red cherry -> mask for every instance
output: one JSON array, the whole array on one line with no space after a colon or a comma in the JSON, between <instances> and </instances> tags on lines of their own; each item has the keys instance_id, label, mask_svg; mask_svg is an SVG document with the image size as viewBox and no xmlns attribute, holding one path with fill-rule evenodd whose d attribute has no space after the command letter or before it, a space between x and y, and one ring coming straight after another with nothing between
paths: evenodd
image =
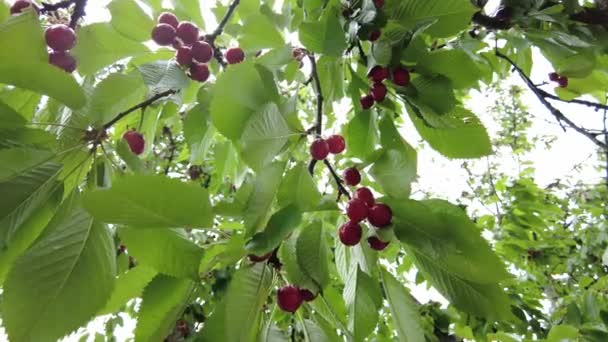
<instances>
[{"instance_id":1,"label":"red cherry","mask_svg":"<svg viewBox=\"0 0 608 342\"><path fill-rule=\"evenodd\" d=\"M300 294L303 300L307 302L313 301L316 297L317 295L306 289L300 289Z\"/></svg>"},{"instance_id":2,"label":"red cherry","mask_svg":"<svg viewBox=\"0 0 608 342\"><path fill-rule=\"evenodd\" d=\"M192 52L190 47L181 47L177 49L176 56L177 63L183 66L190 66L192 63Z\"/></svg>"},{"instance_id":3,"label":"red cherry","mask_svg":"<svg viewBox=\"0 0 608 342\"><path fill-rule=\"evenodd\" d=\"M374 103L374 99L372 95L366 95L362 97L361 96L360 102L361 106L364 110L368 109L372 107Z\"/></svg>"},{"instance_id":4,"label":"red cherry","mask_svg":"<svg viewBox=\"0 0 608 342\"><path fill-rule=\"evenodd\" d=\"M549 80L552 81L556 82L558 81L560 77L558 73L554 72L552 72L548 74Z\"/></svg>"},{"instance_id":5,"label":"red cherry","mask_svg":"<svg viewBox=\"0 0 608 342\"><path fill-rule=\"evenodd\" d=\"M389 244L389 242L385 242L381 241L378 237L374 236L371 236L367 239L369 247L377 251L381 251L385 249Z\"/></svg>"},{"instance_id":6,"label":"red cherry","mask_svg":"<svg viewBox=\"0 0 608 342\"><path fill-rule=\"evenodd\" d=\"M388 68L381 66L376 65L372 68L368 74L368 77L372 79L372 81L377 82L381 82L389 77L389 72Z\"/></svg>"},{"instance_id":7,"label":"red cherry","mask_svg":"<svg viewBox=\"0 0 608 342\"><path fill-rule=\"evenodd\" d=\"M381 31L380 30L376 30L372 32L371 32L369 37L369 41L373 42L379 39L381 35Z\"/></svg>"},{"instance_id":8,"label":"red cherry","mask_svg":"<svg viewBox=\"0 0 608 342\"><path fill-rule=\"evenodd\" d=\"M187 45L191 45L197 41L199 34L199 30L197 26L193 23L185 21L187 22L181 22L177 27L176 31L177 37L179 37L182 42Z\"/></svg>"},{"instance_id":9,"label":"red cherry","mask_svg":"<svg viewBox=\"0 0 608 342\"><path fill-rule=\"evenodd\" d=\"M327 142L325 140L321 139L317 139L311 144L310 148L310 152L313 159L318 160L322 160L326 158L328 156L329 152L329 146Z\"/></svg>"},{"instance_id":10,"label":"red cherry","mask_svg":"<svg viewBox=\"0 0 608 342\"><path fill-rule=\"evenodd\" d=\"M383 7L385 2L384 0L373 0L374 4L377 9L379 9Z\"/></svg>"},{"instance_id":11,"label":"red cherry","mask_svg":"<svg viewBox=\"0 0 608 342\"><path fill-rule=\"evenodd\" d=\"M355 186L359 184L361 180L361 176L358 170L354 167L346 168L343 172L343 177L346 184L351 186Z\"/></svg>"},{"instance_id":12,"label":"red cherry","mask_svg":"<svg viewBox=\"0 0 608 342\"><path fill-rule=\"evenodd\" d=\"M178 28L179 22L178 18L172 13L170 12L164 12L159 15L158 19L158 23L162 23L170 25L176 29Z\"/></svg>"},{"instance_id":13,"label":"red cherry","mask_svg":"<svg viewBox=\"0 0 608 342\"><path fill-rule=\"evenodd\" d=\"M391 224L392 216L392 212L389 206L379 203L372 206L369 210L368 219L370 223L374 226L379 228L383 228Z\"/></svg>"},{"instance_id":14,"label":"red cherry","mask_svg":"<svg viewBox=\"0 0 608 342\"><path fill-rule=\"evenodd\" d=\"M152 37L153 41L159 45L164 46L172 45L176 36L176 29L172 26L168 24L162 23L155 26L152 32Z\"/></svg>"},{"instance_id":15,"label":"red cherry","mask_svg":"<svg viewBox=\"0 0 608 342\"><path fill-rule=\"evenodd\" d=\"M387 89L385 85L381 83L375 83L372 88L371 93L372 96L375 102L382 102L385 98L387 94Z\"/></svg>"},{"instance_id":16,"label":"red cherry","mask_svg":"<svg viewBox=\"0 0 608 342\"><path fill-rule=\"evenodd\" d=\"M354 199L349 200L347 204L346 213L351 221L357 223L367 218L368 216L368 208L366 204L363 200L356 198L352 198Z\"/></svg>"},{"instance_id":17,"label":"red cherry","mask_svg":"<svg viewBox=\"0 0 608 342\"><path fill-rule=\"evenodd\" d=\"M406 86L409 84L410 80L410 75L408 70L402 67L398 67L393 70L392 77L392 79L393 83L399 86Z\"/></svg>"},{"instance_id":18,"label":"red cherry","mask_svg":"<svg viewBox=\"0 0 608 342\"><path fill-rule=\"evenodd\" d=\"M139 132L132 130L128 130L130 131L125 132L123 136L123 137L127 142L130 148L130 149L134 154L139 155L144 151L145 144L143 134L142 136Z\"/></svg>"},{"instance_id":19,"label":"red cherry","mask_svg":"<svg viewBox=\"0 0 608 342\"><path fill-rule=\"evenodd\" d=\"M69 73L71 73L76 69L77 63L73 56L67 51L54 51L49 54L49 63L60 68L61 69Z\"/></svg>"},{"instance_id":20,"label":"red cherry","mask_svg":"<svg viewBox=\"0 0 608 342\"><path fill-rule=\"evenodd\" d=\"M557 81L558 85L560 88L564 88L568 87L568 83L569 83L568 77L564 76L560 76Z\"/></svg>"},{"instance_id":21,"label":"red cherry","mask_svg":"<svg viewBox=\"0 0 608 342\"><path fill-rule=\"evenodd\" d=\"M190 68L190 77L194 80L198 81L199 82L204 82L209 78L210 74L208 67L206 64L193 63Z\"/></svg>"},{"instance_id":22,"label":"red cherry","mask_svg":"<svg viewBox=\"0 0 608 342\"><path fill-rule=\"evenodd\" d=\"M33 7L37 13L39 13L39 9L28 0L16 0L10 8L10 13L11 15L15 15L20 13L27 8L31 6L33 6Z\"/></svg>"},{"instance_id":23,"label":"red cherry","mask_svg":"<svg viewBox=\"0 0 608 342\"><path fill-rule=\"evenodd\" d=\"M213 50L211 46L207 42L201 41L196 41L192 46L192 56L195 61L202 63L208 63L211 59L213 55Z\"/></svg>"},{"instance_id":24,"label":"red cherry","mask_svg":"<svg viewBox=\"0 0 608 342\"><path fill-rule=\"evenodd\" d=\"M339 229L339 236L340 240L344 245L349 246L353 246L357 244L360 240L362 236L362 230L360 225L354 222L349 221L343 224Z\"/></svg>"},{"instance_id":25,"label":"red cherry","mask_svg":"<svg viewBox=\"0 0 608 342\"><path fill-rule=\"evenodd\" d=\"M303 301L300 291L297 287L290 285L285 286L277 291L277 303L280 308L285 311L293 313L300 307Z\"/></svg>"},{"instance_id":26,"label":"red cherry","mask_svg":"<svg viewBox=\"0 0 608 342\"><path fill-rule=\"evenodd\" d=\"M262 262L268 260L271 256L273 252L270 252L264 255L260 256L258 256L253 254L249 254L248 257L250 261L255 262Z\"/></svg>"},{"instance_id":27,"label":"red cherry","mask_svg":"<svg viewBox=\"0 0 608 342\"><path fill-rule=\"evenodd\" d=\"M76 41L76 37L75 33L73 29L66 25L60 24L56 24L58 25L53 25L46 29L45 34L45 39L48 46L52 49L56 51L65 51L69 50L75 46Z\"/></svg>"},{"instance_id":28,"label":"red cherry","mask_svg":"<svg viewBox=\"0 0 608 342\"><path fill-rule=\"evenodd\" d=\"M340 135L333 135L326 139L329 148L329 152L333 154L338 154L344 151L346 146L344 138Z\"/></svg>"},{"instance_id":29,"label":"red cherry","mask_svg":"<svg viewBox=\"0 0 608 342\"><path fill-rule=\"evenodd\" d=\"M362 188L358 188L355 192L354 197L361 200L369 207L373 206L375 202L375 200L374 196L369 188L365 187L360 187Z\"/></svg>"},{"instance_id":30,"label":"red cherry","mask_svg":"<svg viewBox=\"0 0 608 342\"><path fill-rule=\"evenodd\" d=\"M245 57L243 50L239 48L231 48L226 51L225 55L226 61L227 59L228 64L235 64L239 63L243 61Z\"/></svg>"}]
</instances>

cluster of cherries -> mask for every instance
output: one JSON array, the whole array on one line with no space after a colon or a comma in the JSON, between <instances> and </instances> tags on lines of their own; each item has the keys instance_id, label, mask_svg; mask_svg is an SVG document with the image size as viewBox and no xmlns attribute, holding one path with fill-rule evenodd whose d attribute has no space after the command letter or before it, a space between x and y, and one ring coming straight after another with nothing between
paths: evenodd
<instances>
[{"instance_id":1,"label":"cluster of cherries","mask_svg":"<svg viewBox=\"0 0 608 342\"><path fill-rule=\"evenodd\" d=\"M382 82L390 77L394 84L403 87L407 86L410 82L410 76L409 72L406 68L399 66L391 70L384 66L376 65L367 73L371 83L371 88L370 93L360 98L360 104L363 109L368 109L372 107L375 102L378 103L382 102L386 98L387 92L387 86Z\"/></svg>"},{"instance_id":2,"label":"cluster of cherries","mask_svg":"<svg viewBox=\"0 0 608 342\"><path fill-rule=\"evenodd\" d=\"M153 41L162 46L171 46L176 49L176 59L179 64L184 67L189 68L189 75L191 79L200 82L205 82L210 76L208 65L215 53L213 46L204 40L204 38L199 38L199 29L194 23L186 21L180 22L174 14L169 12L164 12L158 18L158 23L153 29L151 35ZM225 52L225 57L228 64L234 64L242 62L245 57L243 50L239 48L230 48Z\"/></svg>"},{"instance_id":3,"label":"cluster of cherries","mask_svg":"<svg viewBox=\"0 0 608 342\"><path fill-rule=\"evenodd\" d=\"M550 72L548 76L550 80L550 81L557 82L558 86L561 88L566 88L568 85L568 81L569 81L567 76L560 75L556 72Z\"/></svg>"},{"instance_id":4,"label":"cluster of cherries","mask_svg":"<svg viewBox=\"0 0 608 342\"><path fill-rule=\"evenodd\" d=\"M76 34L72 28L63 24L56 24L47 28L45 32L45 40L47 45L50 49L49 56L49 63L71 74L76 69L77 63L74 57L68 52L76 45ZM18 15L31 6L38 14L39 8L28 0L18 0L11 6L10 11L11 15Z\"/></svg>"}]
</instances>

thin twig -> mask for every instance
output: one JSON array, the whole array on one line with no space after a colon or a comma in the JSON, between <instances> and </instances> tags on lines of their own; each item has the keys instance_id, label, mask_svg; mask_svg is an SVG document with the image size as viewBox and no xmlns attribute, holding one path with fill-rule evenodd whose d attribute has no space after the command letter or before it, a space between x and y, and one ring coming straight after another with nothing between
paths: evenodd
<instances>
[{"instance_id":1,"label":"thin twig","mask_svg":"<svg viewBox=\"0 0 608 342\"><path fill-rule=\"evenodd\" d=\"M318 75L317 66L314 54L307 52L307 57L309 58L311 65L311 78L313 81L317 104L316 109L316 122L314 127L315 129L315 133L319 138L322 133L323 106L324 99L319 77ZM308 169L311 176L314 172L314 168L317 162L315 159L312 159L309 164Z\"/></svg>"},{"instance_id":2,"label":"thin twig","mask_svg":"<svg viewBox=\"0 0 608 342\"><path fill-rule=\"evenodd\" d=\"M345 195L350 201L351 197L349 191L343 186L341 178L338 175L332 166L327 159L326 160L325 158L324 163L329 170L337 185L338 190L340 194ZM339 201L339 196L338 199Z\"/></svg>"},{"instance_id":3,"label":"thin twig","mask_svg":"<svg viewBox=\"0 0 608 342\"><path fill-rule=\"evenodd\" d=\"M213 42L218 36L222 34L224 29L240 2L240 0L234 0L230 5L226 13L220 22L217 28L211 34L207 36L207 41L209 42Z\"/></svg>"},{"instance_id":4,"label":"thin twig","mask_svg":"<svg viewBox=\"0 0 608 342\"><path fill-rule=\"evenodd\" d=\"M605 142L606 145L608 145L608 125L607 120L608 110L604 108L603 117L603 130ZM608 189L608 148L603 151L605 152L606 164L606 186Z\"/></svg>"},{"instance_id":5,"label":"thin twig","mask_svg":"<svg viewBox=\"0 0 608 342\"><path fill-rule=\"evenodd\" d=\"M547 100L543 93L532 81L517 64L507 56L503 54L497 49L495 49L495 55L500 58L508 62L524 81L528 87L536 96L540 101L560 123L565 122L568 126L586 137L598 146L604 150L608 149L608 145L600 140L586 129L576 124L562 113L561 111L556 108L549 102Z\"/></svg>"},{"instance_id":6,"label":"thin twig","mask_svg":"<svg viewBox=\"0 0 608 342\"><path fill-rule=\"evenodd\" d=\"M75 0L65 0L52 4L43 2L41 5L40 12L41 14L45 14L49 12L56 11L60 9L65 9L69 7L74 3L75 3Z\"/></svg>"},{"instance_id":7,"label":"thin twig","mask_svg":"<svg viewBox=\"0 0 608 342\"><path fill-rule=\"evenodd\" d=\"M366 65L368 64L368 59L365 53L361 44L360 40L357 40L357 45L360 57L363 64Z\"/></svg>"},{"instance_id":8,"label":"thin twig","mask_svg":"<svg viewBox=\"0 0 608 342\"><path fill-rule=\"evenodd\" d=\"M139 109L145 108L153 103L159 99L175 94L178 91L170 89L163 92L157 94L147 100L132 107L120 113L115 117L111 120L102 126L104 130L109 128L124 117L133 112Z\"/></svg>"},{"instance_id":9,"label":"thin twig","mask_svg":"<svg viewBox=\"0 0 608 342\"><path fill-rule=\"evenodd\" d=\"M168 136L169 142L169 147L170 153L164 170L164 174L167 176L170 170L170 167L173 161L177 147L171 131L168 126L164 126L163 129L163 133Z\"/></svg>"},{"instance_id":10,"label":"thin twig","mask_svg":"<svg viewBox=\"0 0 608 342\"><path fill-rule=\"evenodd\" d=\"M566 100L547 92L542 89L538 89L540 94L541 94L545 97L550 99L567 103L571 103L583 105L591 107L596 109L597 110L601 109L606 110L608 110L608 105L606 105L599 103L584 100L576 99Z\"/></svg>"},{"instance_id":11,"label":"thin twig","mask_svg":"<svg viewBox=\"0 0 608 342\"><path fill-rule=\"evenodd\" d=\"M74 0L75 6L71 16L70 22L69 26L74 30L76 26L79 19L83 17L85 14L85 9L87 2L87 0Z\"/></svg>"}]
</instances>

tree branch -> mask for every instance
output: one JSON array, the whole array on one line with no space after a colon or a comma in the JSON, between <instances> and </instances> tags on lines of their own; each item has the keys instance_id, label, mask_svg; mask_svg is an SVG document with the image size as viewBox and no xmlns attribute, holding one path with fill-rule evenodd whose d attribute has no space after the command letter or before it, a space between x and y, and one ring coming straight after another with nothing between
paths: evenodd
<instances>
[{"instance_id":1,"label":"tree branch","mask_svg":"<svg viewBox=\"0 0 608 342\"><path fill-rule=\"evenodd\" d=\"M311 64L311 78L313 81L317 104L316 109L316 122L314 127L315 129L315 133L319 138L322 133L323 104L324 99L320 82L317 70L316 60L313 53L306 52ZM312 159L309 164L308 169L311 176L314 172L314 168L317 162L315 159Z\"/></svg>"},{"instance_id":2,"label":"tree branch","mask_svg":"<svg viewBox=\"0 0 608 342\"><path fill-rule=\"evenodd\" d=\"M164 170L164 174L167 176L170 170L171 164L173 161L177 147L175 140L173 137L171 130L167 126L163 126L163 134L167 135L167 136L169 140L169 149L170 153L168 158L167 159L167 163Z\"/></svg>"},{"instance_id":3,"label":"tree branch","mask_svg":"<svg viewBox=\"0 0 608 342\"><path fill-rule=\"evenodd\" d=\"M82 18L85 14L85 9L87 2L87 0L74 0L75 6L71 16L70 22L69 26L73 29L76 27L78 20Z\"/></svg>"},{"instance_id":4,"label":"tree branch","mask_svg":"<svg viewBox=\"0 0 608 342\"><path fill-rule=\"evenodd\" d=\"M222 34L224 29L240 2L240 0L232 0L234 1L230 4L228 9L226 13L218 25L218 27L210 34L206 36L207 42L213 43L217 37Z\"/></svg>"},{"instance_id":5,"label":"tree branch","mask_svg":"<svg viewBox=\"0 0 608 342\"><path fill-rule=\"evenodd\" d=\"M65 0L52 4L43 2L41 5L40 12L41 14L45 14L49 12L56 11L60 9L65 9L69 7L74 3L75 3L75 0Z\"/></svg>"},{"instance_id":6,"label":"tree branch","mask_svg":"<svg viewBox=\"0 0 608 342\"><path fill-rule=\"evenodd\" d=\"M546 98L567 103L571 103L583 105L591 107L596 109L597 110L603 109L604 110L608 110L608 105L606 105L599 103L584 100L576 99L566 100L562 99L555 95L549 93L539 88L539 92Z\"/></svg>"},{"instance_id":7,"label":"tree branch","mask_svg":"<svg viewBox=\"0 0 608 342\"><path fill-rule=\"evenodd\" d=\"M163 92L159 93L148 99L120 113L115 117L101 127L105 130L109 128L124 117L131 113L135 111L146 107L152 104L159 99L175 94L177 90L170 89Z\"/></svg>"},{"instance_id":8,"label":"tree branch","mask_svg":"<svg viewBox=\"0 0 608 342\"><path fill-rule=\"evenodd\" d=\"M561 111L556 108L549 102L547 100L544 94L545 92L538 88L516 63L507 56L503 54L497 49L495 49L495 55L500 58L508 62L512 66L529 88L536 96L539 100L550 112L558 121L561 124L565 122L568 126L586 137L598 146L604 150L608 149L608 145L599 139L593 134L586 129L576 124L564 115Z\"/></svg>"}]
</instances>

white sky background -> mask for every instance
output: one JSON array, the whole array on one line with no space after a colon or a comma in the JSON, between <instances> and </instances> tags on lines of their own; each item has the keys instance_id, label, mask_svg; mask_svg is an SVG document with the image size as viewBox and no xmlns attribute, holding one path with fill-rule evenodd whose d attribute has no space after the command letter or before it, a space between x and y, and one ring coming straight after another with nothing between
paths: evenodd
<instances>
[{"instance_id":1,"label":"white sky background","mask_svg":"<svg viewBox=\"0 0 608 342\"><path fill-rule=\"evenodd\" d=\"M541 105L535 96L527 88L521 100L528 107L528 111L535 117L533 126L529 131L530 136L537 135L550 135L558 137L549 151L539 145L531 154L536 170L535 176L537 181L542 187L558 179L575 176L589 184L597 181L604 175L593 168L598 160L595 154L595 145L586 138L570 129L566 134L547 109ZM422 189L435 197L453 201L459 198L462 192L469 189L466 182L467 174L461 167L462 160L448 160L423 143L410 121L405 119L406 123L401 130L406 140L418 150L418 180L413 189ZM588 128L602 129L602 113L594 111L585 106L556 103L556 107L563 111L570 118ZM474 91L471 95L471 100L465 105L479 116L492 135L499 128L490 116L484 113L493 105L495 99L487 98L484 94ZM110 13L104 8L110 0L88 0L86 22L107 21ZM547 74L553 70L550 64L536 50L531 78L536 84L547 80ZM422 303L432 300L447 303L434 289L429 291L424 283L418 286L410 286L412 293ZM133 338L133 331L136 322L125 315L125 325L116 329L116 337L119 342ZM210 13L209 9L214 1L200 1L207 27L214 27L215 19ZM87 332L104 334L105 317L100 317L91 322L86 329ZM514 162L508 155L500 159L501 167L514 169ZM509 84L515 84L525 88L524 84L516 75L505 81ZM67 337L63 341L79 341L83 331L81 328L80 332ZM580 173L572 175L572 167L586 160ZM0 327L0 341L8 341L4 329ZM407 276L413 281L415 272ZM94 341L94 335L87 340ZM496 0L491 0L490 3L496 3ZM547 85L544 89L550 91Z\"/></svg>"}]
</instances>

